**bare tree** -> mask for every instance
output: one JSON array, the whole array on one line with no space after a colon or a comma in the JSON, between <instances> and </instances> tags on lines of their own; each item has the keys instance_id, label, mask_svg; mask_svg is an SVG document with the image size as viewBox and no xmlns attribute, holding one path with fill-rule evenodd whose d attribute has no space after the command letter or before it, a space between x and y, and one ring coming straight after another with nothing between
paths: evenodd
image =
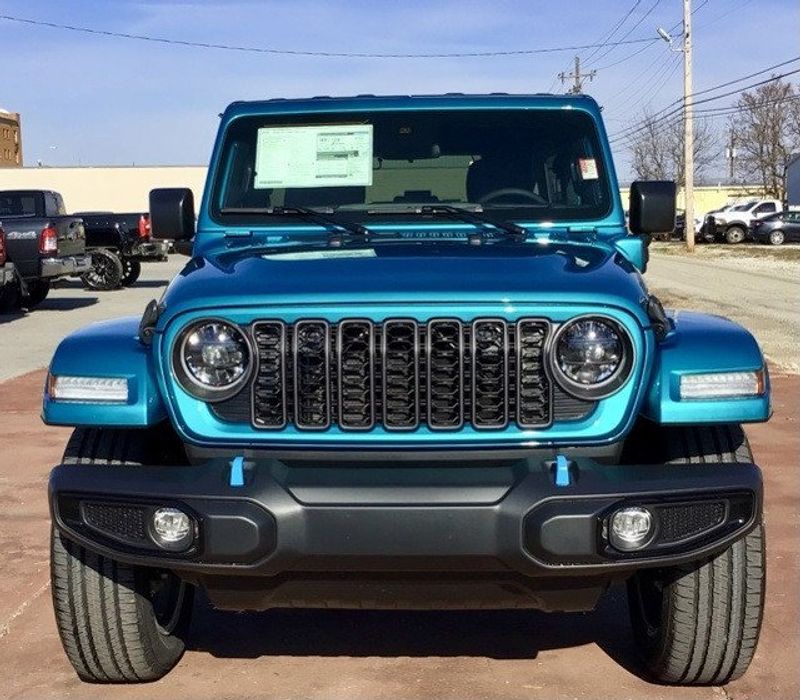
<instances>
[{"instance_id":1,"label":"bare tree","mask_svg":"<svg viewBox=\"0 0 800 700\"><path fill-rule=\"evenodd\" d=\"M666 120L657 117L646 110L637 122L642 126L627 142L632 155L632 169L638 179L672 179L682 186L684 182L684 135L682 117L677 117ZM699 178L720 156L719 140L710 120L695 118L694 149L695 173Z\"/></svg>"},{"instance_id":2,"label":"bare tree","mask_svg":"<svg viewBox=\"0 0 800 700\"><path fill-rule=\"evenodd\" d=\"M736 143L738 153L736 163L737 174L745 182L758 182L768 195L781 199L785 197L785 166L788 155L800 148L800 111L797 107L796 90L790 83L780 80L774 80L753 90L742 93L735 105L738 109L730 124Z\"/></svg>"}]
</instances>

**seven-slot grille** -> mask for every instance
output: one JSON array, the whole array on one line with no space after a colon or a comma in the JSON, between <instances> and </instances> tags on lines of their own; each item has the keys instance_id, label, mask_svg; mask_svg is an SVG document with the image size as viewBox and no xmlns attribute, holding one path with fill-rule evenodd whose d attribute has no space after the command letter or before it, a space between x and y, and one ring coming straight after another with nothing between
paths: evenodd
<instances>
[{"instance_id":1,"label":"seven-slot grille","mask_svg":"<svg viewBox=\"0 0 800 700\"><path fill-rule=\"evenodd\" d=\"M368 430L377 425L393 431L412 430L423 424L433 430L457 430L467 423L478 429L502 429L512 422L523 428L546 428L553 420L553 389L545 368L545 345L550 329L548 320L524 318L515 324L493 318L464 323L458 319L442 318L422 323L408 319L393 319L377 324L368 320L350 319L334 324L321 320L301 320L291 326L280 321L260 321L253 324L253 335L258 363L251 389L252 423L256 428L278 430L290 424L302 430L323 430L333 425L346 430Z\"/></svg>"}]
</instances>

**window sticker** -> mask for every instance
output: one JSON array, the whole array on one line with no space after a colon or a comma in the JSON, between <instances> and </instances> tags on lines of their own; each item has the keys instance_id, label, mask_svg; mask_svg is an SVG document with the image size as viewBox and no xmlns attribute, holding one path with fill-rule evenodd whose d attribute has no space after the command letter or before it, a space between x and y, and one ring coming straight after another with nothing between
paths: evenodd
<instances>
[{"instance_id":1,"label":"window sticker","mask_svg":"<svg viewBox=\"0 0 800 700\"><path fill-rule=\"evenodd\" d=\"M256 152L254 189L358 186L368 186L372 184L373 147L373 124L344 124L340 125L320 125L296 127L263 127L258 130Z\"/></svg>"},{"instance_id":2,"label":"window sticker","mask_svg":"<svg viewBox=\"0 0 800 700\"><path fill-rule=\"evenodd\" d=\"M596 162L594 158L580 158L578 161L580 175L582 180L597 180L599 177Z\"/></svg>"}]
</instances>

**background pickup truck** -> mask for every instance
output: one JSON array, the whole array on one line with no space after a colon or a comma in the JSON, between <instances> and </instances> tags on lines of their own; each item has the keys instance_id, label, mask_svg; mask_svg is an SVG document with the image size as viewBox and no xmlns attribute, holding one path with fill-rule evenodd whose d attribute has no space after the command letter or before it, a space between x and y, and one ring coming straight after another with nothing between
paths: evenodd
<instances>
[{"instance_id":1,"label":"background pickup truck","mask_svg":"<svg viewBox=\"0 0 800 700\"><path fill-rule=\"evenodd\" d=\"M41 303L49 293L51 281L57 277L81 275L91 268L91 257L86 254L84 229L82 219L57 212L54 200L49 208L42 207L41 199L52 199L53 193L30 191L0 191L0 226L3 230L3 283L0 287L0 312L9 311L21 306L31 309ZM8 272L13 264L13 273Z\"/></svg>"},{"instance_id":2,"label":"background pickup truck","mask_svg":"<svg viewBox=\"0 0 800 700\"><path fill-rule=\"evenodd\" d=\"M779 200L771 199L753 199L727 207L719 211L709 213L706 217L703 229L705 239L711 242L716 240L734 244L743 242L746 238L751 225L755 221L782 211L784 207Z\"/></svg>"},{"instance_id":3,"label":"background pickup truck","mask_svg":"<svg viewBox=\"0 0 800 700\"><path fill-rule=\"evenodd\" d=\"M91 288L101 290L133 285L141 274L141 262L152 261L163 261L167 259L168 245L166 241L154 241L151 235L149 213L80 212L75 215L82 218L87 235L87 247L93 255L93 270L84 276L84 283Z\"/></svg>"}]
</instances>

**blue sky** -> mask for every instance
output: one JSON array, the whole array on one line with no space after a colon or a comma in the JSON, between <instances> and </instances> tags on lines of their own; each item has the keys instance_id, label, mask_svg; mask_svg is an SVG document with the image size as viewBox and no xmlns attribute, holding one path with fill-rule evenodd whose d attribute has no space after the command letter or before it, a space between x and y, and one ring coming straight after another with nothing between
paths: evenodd
<instances>
[{"instance_id":1,"label":"blue sky","mask_svg":"<svg viewBox=\"0 0 800 700\"><path fill-rule=\"evenodd\" d=\"M219 112L232 100L327 94L469 92L537 92L561 87L553 80L559 71L571 69L572 53L493 58L378 60L277 56L206 50L87 35L0 21L3 50L3 77L0 86L0 106L23 114L24 157L28 166L40 159L47 165L204 164L212 144ZM526 0L432 0L323 2L319 0L236 0L224 2L167 0L109 0L92 2L60 0L8 0L0 8L2 14L94 28L187 40L289 49L392 53L483 51L590 44L602 39L632 6L635 0L564 0L545 2ZM695 0L695 86L698 90L757 70L800 53L800 4L795 0L707 0ZM610 133L636 118L645 102L657 110L680 96L682 75L678 57L660 41L615 66L602 67L630 56L641 44L583 54L599 72L587 89L603 105ZM654 35L656 26L671 27L680 20L682 0L642 0L615 37L619 38L655 4L655 8L627 38ZM625 153L616 156L623 179L627 175Z\"/></svg>"}]
</instances>

